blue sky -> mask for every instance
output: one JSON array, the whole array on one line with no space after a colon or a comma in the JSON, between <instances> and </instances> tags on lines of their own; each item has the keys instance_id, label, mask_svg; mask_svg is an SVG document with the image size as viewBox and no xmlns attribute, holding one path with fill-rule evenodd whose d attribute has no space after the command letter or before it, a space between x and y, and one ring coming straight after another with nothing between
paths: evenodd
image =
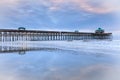
<instances>
[{"instance_id":1,"label":"blue sky","mask_svg":"<svg viewBox=\"0 0 120 80\"><path fill-rule=\"evenodd\" d=\"M120 12L120 7L118 3L120 2L119 0L0 0L0 28L17 28L22 26L27 28L29 29L33 29L52 30L75 30L77 29L81 31L94 31L96 28L101 27L107 30L107 31L111 31L120 32L120 26L119 22L120 18L119 14Z\"/></svg>"}]
</instances>

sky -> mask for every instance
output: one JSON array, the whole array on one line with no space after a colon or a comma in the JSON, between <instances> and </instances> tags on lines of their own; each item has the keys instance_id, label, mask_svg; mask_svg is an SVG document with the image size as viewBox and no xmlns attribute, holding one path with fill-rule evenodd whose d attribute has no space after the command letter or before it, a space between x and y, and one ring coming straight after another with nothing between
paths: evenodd
<instances>
[{"instance_id":1,"label":"sky","mask_svg":"<svg viewBox=\"0 0 120 80\"><path fill-rule=\"evenodd\" d=\"M12 29L16 29L19 27L26 27L27 29L31 29L50 30L72 30L89 31L93 31L99 27L100 27L106 30L107 31L111 31L116 33L120 33L120 22L119 24L120 18L119 14L120 12L120 4L119 6L120 1L118 0L0 0L0 28L2 29L6 29L10 28Z\"/></svg>"}]
</instances>

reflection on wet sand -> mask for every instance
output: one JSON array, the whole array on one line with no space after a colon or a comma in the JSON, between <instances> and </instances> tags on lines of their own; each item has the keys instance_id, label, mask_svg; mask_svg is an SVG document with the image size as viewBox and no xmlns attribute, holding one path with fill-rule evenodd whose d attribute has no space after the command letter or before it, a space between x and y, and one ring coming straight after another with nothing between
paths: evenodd
<instances>
[{"instance_id":1,"label":"reflection on wet sand","mask_svg":"<svg viewBox=\"0 0 120 80\"><path fill-rule=\"evenodd\" d=\"M49 73L45 76L47 77L42 78L42 80L119 80L120 78L118 74L120 73L120 69L117 67L113 67L112 65L112 67L108 65L90 65L92 66L88 66L83 68L75 68L61 69L55 69L54 71L54 69L48 72Z\"/></svg>"},{"instance_id":2,"label":"reflection on wet sand","mask_svg":"<svg viewBox=\"0 0 120 80\"><path fill-rule=\"evenodd\" d=\"M19 53L21 55L25 54L27 51L57 51L61 49L55 48L45 47L41 46L43 47L39 46L34 46L37 44L34 44L30 46L29 47L29 43L24 43L26 42L20 43L15 43L13 42L9 43L5 43L1 45L0 43L0 53ZM8 45L5 45L6 44Z\"/></svg>"},{"instance_id":3,"label":"reflection on wet sand","mask_svg":"<svg viewBox=\"0 0 120 80\"><path fill-rule=\"evenodd\" d=\"M27 48L23 47L19 47L5 46L0 46L0 53L16 53L16 52L20 54L24 54L28 51L54 51L59 50L61 49L53 48L49 48L35 47L25 47Z\"/></svg>"},{"instance_id":4,"label":"reflection on wet sand","mask_svg":"<svg viewBox=\"0 0 120 80\"><path fill-rule=\"evenodd\" d=\"M120 62L117 60L119 62L117 64L115 60L117 55L111 56L111 54L105 55L98 53L100 54L89 55L82 52L76 53L78 52L67 50L65 50L53 47L46 47L39 45L38 46L31 44L33 45L25 44L11 44L7 45L1 45L0 48L0 53L4 53L0 55L0 80L120 80L119 73L120 75L120 68L119 70L120 65L118 64ZM12 54L8 55L2 55L5 53L17 53L21 54L30 53L22 56ZM118 58L119 60L119 56L117 56ZM78 54L80 55L75 55ZM94 56L95 55L97 56ZM101 57L98 57L99 56Z\"/></svg>"},{"instance_id":5,"label":"reflection on wet sand","mask_svg":"<svg viewBox=\"0 0 120 80\"><path fill-rule=\"evenodd\" d=\"M17 69L7 70L11 72L6 72L4 71L0 72L0 80L118 80L120 79L119 75L120 73L120 69L117 67L112 66L112 67L108 65L104 65L100 64L102 65L95 64L97 65L92 65L84 67L79 68L75 67L74 68L72 67L65 68L64 66L60 67L58 66L50 67L46 67L44 68L40 66L37 67L33 66L28 66L18 67ZM7 78L6 76L7 74Z\"/></svg>"}]
</instances>

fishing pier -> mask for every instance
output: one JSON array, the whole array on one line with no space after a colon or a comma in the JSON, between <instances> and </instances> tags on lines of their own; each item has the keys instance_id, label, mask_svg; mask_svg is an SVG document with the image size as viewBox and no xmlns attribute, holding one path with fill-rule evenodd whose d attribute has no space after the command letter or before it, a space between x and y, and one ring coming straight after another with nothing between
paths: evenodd
<instances>
[{"instance_id":1,"label":"fishing pier","mask_svg":"<svg viewBox=\"0 0 120 80\"><path fill-rule=\"evenodd\" d=\"M85 40L100 39L98 40L107 39L112 39L112 33L105 33L104 30L103 30L100 28L94 32L93 33L91 32L82 32L76 31L72 32L62 31L50 31L34 30L27 30L23 27L19 27L18 29L0 29L0 41L2 42L13 41L11 42L16 41L49 41L62 40L66 40L70 41L75 40Z\"/></svg>"}]
</instances>

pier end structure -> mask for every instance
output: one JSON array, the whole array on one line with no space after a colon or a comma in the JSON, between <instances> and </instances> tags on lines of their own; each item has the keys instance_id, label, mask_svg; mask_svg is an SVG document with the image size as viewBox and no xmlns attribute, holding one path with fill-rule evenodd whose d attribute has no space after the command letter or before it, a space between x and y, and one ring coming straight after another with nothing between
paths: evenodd
<instances>
[{"instance_id":1,"label":"pier end structure","mask_svg":"<svg viewBox=\"0 0 120 80\"><path fill-rule=\"evenodd\" d=\"M111 40L112 38L112 33L106 33L103 29L99 28L94 32L93 33L91 32L79 32L78 30L73 32L65 31L51 31L35 30L27 30L23 27L21 27L17 29L0 29L0 40L1 42L12 41L47 41L62 40L66 40L70 41L75 40L91 40L95 39L102 40L108 39Z\"/></svg>"}]
</instances>

